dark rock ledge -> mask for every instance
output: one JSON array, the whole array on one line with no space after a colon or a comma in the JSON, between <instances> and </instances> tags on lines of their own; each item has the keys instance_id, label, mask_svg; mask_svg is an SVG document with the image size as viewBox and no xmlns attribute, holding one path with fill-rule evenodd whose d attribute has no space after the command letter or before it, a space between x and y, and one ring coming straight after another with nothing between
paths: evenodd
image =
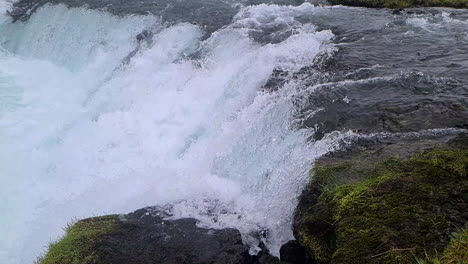
<instances>
[{"instance_id":1,"label":"dark rock ledge","mask_svg":"<svg viewBox=\"0 0 468 264\"><path fill-rule=\"evenodd\" d=\"M250 256L248 247L243 244L239 231L232 229L219 230L198 228L196 219L164 220L164 212L155 212L153 208L145 208L126 215L111 215L80 220L66 229L66 234L59 242L51 244L46 255L37 261L41 264L66 264L70 263L89 264L136 264L149 263L180 264L203 264L207 263L232 264L245 264L278 263L278 259L265 252L257 256Z\"/></svg>"}]
</instances>

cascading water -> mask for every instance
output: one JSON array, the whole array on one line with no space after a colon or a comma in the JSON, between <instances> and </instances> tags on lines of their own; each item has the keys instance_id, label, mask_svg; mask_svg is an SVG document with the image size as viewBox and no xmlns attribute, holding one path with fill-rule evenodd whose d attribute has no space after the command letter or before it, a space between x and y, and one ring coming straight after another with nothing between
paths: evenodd
<instances>
[{"instance_id":1,"label":"cascading water","mask_svg":"<svg viewBox=\"0 0 468 264\"><path fill-rule=\"evenodd\" d=\"M11 10L12 4L15 2L12 0L3 0L5 1L0 1L0 13L3 17L10 8Z\"/></svg>"},{"instance_id":2,"label":"cascading water","mask_svg":"<svg viewBox=\"0 0 468 264\"><path fill-rule=\"evenodd\" d=\"M468 15L467 11L444 9L418 9L405 12L333 6L315 6L307 2L297 6L283 5L303 1L271 0L148 0L134 1L112 0L24 0L12 10L13 0L0 0L0 172L0 235L0 263L30 263L63 233L62 228L75 219L104 214L127 213L145 206L166 206L174 218L193 217L200 220L200 225L216 228L234 227L241 231L245 242L256 253L259 236L276 256L280 245L292 238L291 221L297 197L308 180L308 172L314 160L334 148L351 133L343 134L332 132L337 129L346 131L347 114L339 109L351 109L351 125L365 130L387 132L385 125L402 132L413 132L411 124L389 123L381 118L381 110L389 106L396 116L409 114L398 104L408 98L408 106L430 101L437 104L421 104L423 113L439 113L434 117L450 120L417 127L432 128L463 127L463 116L454 114L453 120L438 111L437 105L460 110L466 103L468 47Z\"/></svg>"},{"instance_id":3,"label":"cascading water","mask_svg":"<svg viewBox=\"0 0 468 264\"><path fill-rule=\"evenodd\" d=\"M274 70L294 72L307 65L319 54L332 50L330 31L319 31L311 24L298 22L296 18L312 12L314 8L310 3L297 6L260 5L241 8L231 24L219 29L206 39L201 27L188 23L164 23L158 16L148 15L115 16L105 12L81 8L70 8L60 4L42 6L25 22L13 22L5 15L1 15L0 34L0 188L2 217L0 227L3 238L0 243L0 263L29 263L45 249L48 243L62 234L62 227L74 219L109 213L125 213L145 206L172 204L174 217L197 217L204 225L239 228L245 237L264 228L270 232L266 241L272 252L277 253L281 244L292 238L291 219L296 198L307 179L307 172L313 159L327 152L334 141L329 138L310 145L307 140L312 131L294 127L295 107L292 100L299 91L293 80L276 92L268 92L261 89ZM258 42L251 36L262 31L276 41ZM141 32L152 32L145 39L136 39ZM283 29L269 32L271 28Z\"/></svg>"}]
</instances>

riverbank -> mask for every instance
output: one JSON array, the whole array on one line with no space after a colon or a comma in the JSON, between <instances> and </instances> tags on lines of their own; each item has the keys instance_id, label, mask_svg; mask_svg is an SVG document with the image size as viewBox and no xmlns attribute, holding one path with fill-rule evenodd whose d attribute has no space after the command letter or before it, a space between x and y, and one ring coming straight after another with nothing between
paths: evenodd
<instances>
[{"instance_id":1,"label":"riverbank","mask_svg":"<svg viewBox=\"0 0 468 264\"><path fill-rule=\"evenodd\" d=\"M300 198L295 219L295 234L301 245L305 247L312 262L321 264L336 263L360 264L367 263L467 263L468 257L466 250L468 246L467 233L468 212L467 203L468 178L467 173L468 163L467 134L461 134L455 137L436 137L377 140L357 140L350 148L330 154L318 160L312 172L312 180Z\"/></svg>"}]
</instances>

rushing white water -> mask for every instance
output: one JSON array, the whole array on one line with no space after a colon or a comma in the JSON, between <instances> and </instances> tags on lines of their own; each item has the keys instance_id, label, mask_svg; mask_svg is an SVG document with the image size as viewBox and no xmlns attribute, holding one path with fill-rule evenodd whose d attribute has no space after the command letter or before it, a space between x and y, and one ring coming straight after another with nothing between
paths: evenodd
<instances>
[{"instance_id":1,"label":"rushing white water","mask_svg":"<svg viewBox=\"0 0 468 264\"><path fill-rule=\"evenodd\" d=\"M6 14L7 10L11 9L12 5L15 2L12 0L4 0L0 1L0 15L2 15Z\"/></svg>"},{"instance_id":2,"label":"rushing white water","mask_svg":"<svg viewBox=\"0 0 468 264\"><path fill-rule=\"evenodd\" d=\"M0 199L1 220L0 263L30 263L46 248L47 244L62 234L62 227L73 219L109 213L126 213L145 206L172 203L175 217L193 216L201 219L204 225L239 228L245 234L262 229L269 229L268 245L275 254L282 243L292 238L291 219L297 196L307 179L307 172L314 158L327 152L335 140L329 137L312 145L306 143L311 131L294 129L294 107L291 100L297 91L293 80L277 92L268 93L260 91L275 68L293 72L310 63L317 54L330 48L331 31L316 32L314 25L295 23L295 15L302 15L315 8L308 3L298 7L284 7L265 5L244 8L231 24L202 41L202 31L195 25L183 23L165 27L153 16L116 17L106 13L79 8L69 9L62 5L41 7L27 22L12 23L5 15L0 20ZM294 29L295 34L277 44L258 44L249 38L249 32L280 22ZM144 30L155 32L152 41L138 43L135 36ZM213 209L219 210L213 223ZM128 61L128 54L135 55Z\"/></svg>"}]
</instances>

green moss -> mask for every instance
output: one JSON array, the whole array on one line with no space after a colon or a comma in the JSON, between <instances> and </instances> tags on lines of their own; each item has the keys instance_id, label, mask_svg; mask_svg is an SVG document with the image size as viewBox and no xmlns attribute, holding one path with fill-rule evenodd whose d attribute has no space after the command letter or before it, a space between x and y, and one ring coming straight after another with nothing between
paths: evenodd
<instances>
[{"instance_id":1,"label":"green moss","mask_svg":"<svg viewBox=\"0 0 468 264\"><path fill-rule=\"evenodd\" d=\"M333 221L332 208L330 204L333 200L333 190L340 185L339 179L341 174L353 169L350 163L341 163L335 166L333 165L324 165L320 164L316 165L315 169L311 172L314 176L312 186L319 186L321 190L321 195L317 198L321 201L312 208L307 208L303 221L305 223L304 230L296 235L317 263L328 263L334 250L333 243L334 245Z\"/></svg>"},{"instance_id":2,"label":"green moss","mask_svg":"<svg viewBox=\"0 0 468 264\"><path fill-rule=\"evenodd\" d=\"M328 186L326 185L336 184L336 179L337 175L336 174L343 170L349 169L350 165L349 163L343 163L336 166L318 166L314 169L315 181L319 182L322 186Z\"/></svg>"},{"instance_id":3,"label":"green moss","mask_svg":"<svg viewBox=\"0 0 468 264\"><path fill-rule=\"evenodd\" d=\"M420 7L445 7L464 8L468 8L468 0L331 0L330 2L334 4L338 4L354 6L358 6L376 8L397 8Z\"/></svg>"},{"instance_id":4,"label":"green moss","mask_svg":"<svg viewBox=\"0 0 468 264\"><path fill-rule=\"evenodd\" d=\"M372 169L363 169L354 162L361 161L356 159L340 164L324 165L320 163L315 172L312 184L318 184L320 188L316 204L305 209L298 238L306 247L312 257L319 263L346 263L350 264L381 263L414 263L416 258L433 257L443 250L450 240L450 235L456 227L466 223L463 214L465 208L468 186L467 172L468 166L468 150L453 150L442 149L430 151L404 160L391 158L377 164ZM342 177L348 178L348 184ZM352 176L357 173L361 176Z\"/></svg>"},{"instance_id":5,"label":"green moss","mask_svg":"<svg viewBox=\"0 0 468 264\"><path fill-rule=\"evenodd\" d=\"M416 258L415 262L418 264L463 264L468 263L468 229L465 229L453 234L452 239L449 244L444 250L443 254L439 256L437 253L435 257L429 257L427 254L424 259L420 258Z\"/></svg>"},{"instance_id":6,"label":"green moss","mask_svg":"<svg viewBox=\"0 0 468 264\"><path fill-rule=\"evenodd\" d=\"M38 261L39 264L95 264L99 263L98 257L94 251L101 238L105 235L113 232L117 229L119 222L118 215L110 215L108 216L98 217L81 220L74 224L67 227L65 236L59 241L50 245L48 252L45 256Z\"/></svg>"},{"instance_id":7,"label":"green moss","mask_svg":"<svg viewBox=\"0 0 468 264\"><path fill-rule=\"evenodd\" d=\"M307 234L303 234L300 236L304 238L303 243L310 254L313 255L316 262L321 263L328 262L330 257L332 253L329 248L324 242L319 239L315 237L308 236Z\"/></svg>"},{"instance_id":8,"label":"green moss","mask_svg":"<svg viewBox=\"0 0 468 264\"><path fill-rule=\"evenodd\" d=\"M445 249L441 258L440 264L463 264L468 263L468 229L464 229L459 232L454 234L452 239L449 245Z\"/></svg>"}]
</instances>

